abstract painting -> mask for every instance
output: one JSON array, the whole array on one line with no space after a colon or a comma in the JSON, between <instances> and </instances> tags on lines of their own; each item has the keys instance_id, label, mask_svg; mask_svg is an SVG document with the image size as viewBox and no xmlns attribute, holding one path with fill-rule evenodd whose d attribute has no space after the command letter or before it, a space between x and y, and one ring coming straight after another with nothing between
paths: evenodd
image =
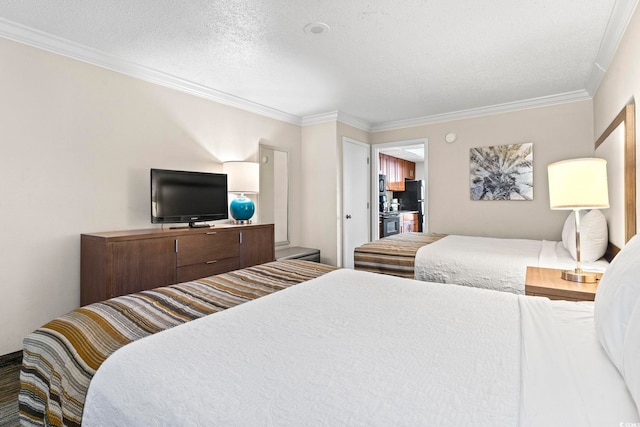
<instances>
[{"instance_id":1,"label":"abstract painting","mask_svg":"<svg viewBox=\"0 0 640 427\"><path fill-rule=\"evenodd\" d=\"M470 192L471 200L533 200L533 158L532 143L517 144L472 148L470 150Z\"/></svg>"}]
</instances>

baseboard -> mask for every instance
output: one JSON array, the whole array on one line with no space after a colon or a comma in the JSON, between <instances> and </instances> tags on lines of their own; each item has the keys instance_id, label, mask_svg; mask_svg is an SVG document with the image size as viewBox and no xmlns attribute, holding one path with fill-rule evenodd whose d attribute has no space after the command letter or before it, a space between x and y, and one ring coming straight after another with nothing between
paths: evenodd
<instances>
[{"instance_id":1,"label":"baseboard","mask_svg":"<svg viewBox=\"0 0 640 427\"><path fill-rule=\"evenodd\" d=\"M1 367L14 364L21 364L22 362L22 350L3 355L0 356L0 367Z\"/></svg>"}]
</instances>

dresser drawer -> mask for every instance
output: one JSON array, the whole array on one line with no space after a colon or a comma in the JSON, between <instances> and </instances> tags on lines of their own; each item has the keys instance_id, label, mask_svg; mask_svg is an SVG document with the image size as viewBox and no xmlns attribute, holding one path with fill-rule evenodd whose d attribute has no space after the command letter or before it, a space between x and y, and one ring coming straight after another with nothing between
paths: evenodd
<instances>
[{"instance_id":1,"label":"dresser drawer","mask_svg":"<svg viewBox=\"0 0 640 427\"><path fill-rule=\"evenodd\" d=\"M179 267L177 269L177 279L178 283L188 281L194 280L239 269L240 264L239 257L235 257L233 258L227 258L214 261L205 262Z\"/></svg>"},{"instance_id":2,"label":"dresser drawer","mask_svg":"<svg viewBox=\"0 0 640 427\"><path fill-rule=\"evenodd\" d=\"M228 258L234 258L239 256L239 231L212 231L201 234L177 237L177 266L179 267L215 261L219 261ZM178 279L180 282L180 275Z\"/></svg>"}]
</instances>

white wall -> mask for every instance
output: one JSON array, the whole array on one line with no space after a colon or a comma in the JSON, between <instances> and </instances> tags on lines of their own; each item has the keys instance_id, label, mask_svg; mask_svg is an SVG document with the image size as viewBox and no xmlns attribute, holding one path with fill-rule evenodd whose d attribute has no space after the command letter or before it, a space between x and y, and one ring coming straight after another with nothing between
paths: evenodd
<instances>
[{"instance_id":1,"label":"white wall","mask_svg":"<svg viewBox=\"0 0 640 427\"><path fill-rule=\"evenodd\" d=\"M3 243L0 250L0 355L19 350L24 336L37 327L79 305L80 233L152 227L149 218L149 171L150 167L221 172L221 162L228 160L257 160L258 142L287 148L291 155L291 204L293 213L301 208L300 127L228 107L0 38L0 94L0 137L3 145L0 160L0 221ZM290 233L293 243L301 244L302 219L292 214Z\"/></svg>"},{"instance_id":2,"label":"white wall","mask_svg":"<svg viewBox=\"0 0 640 427\"><path fill-rule=\"evenodd\" d=\"M592 101L577 102L426 125L403 129L379 132L372 135L372 144L421 138L428 138L428 180L429 232L500 237L559 240L562 226L566 213L549 210L546 165L554 161L575 157L593 155ZM470 201L469 182L469 148L476 147L533 142L534 170L534 201ZM449 132L457 133L457 140L452 144L447 144L443 138Z\"/></svg>"}]
</instances>

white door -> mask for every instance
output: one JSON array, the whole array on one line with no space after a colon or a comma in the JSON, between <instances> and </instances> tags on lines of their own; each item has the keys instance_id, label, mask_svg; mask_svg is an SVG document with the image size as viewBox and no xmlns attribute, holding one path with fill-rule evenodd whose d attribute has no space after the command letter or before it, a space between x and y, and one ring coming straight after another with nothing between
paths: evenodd
<instances>
[{"instance_id":1,"label":"white door","mask_svg":"<svg viewBox=\"0 0 640 427\"><path fill-rule=\"evenodd\" d=\"M343 210L342 214L343 242L342 249L343 267L354 268L354 248L369 241L370 217L369 209L370 179L369 158L370 146L364 143L346 138L343 138Z\"/></svg>"}]
</instances>

